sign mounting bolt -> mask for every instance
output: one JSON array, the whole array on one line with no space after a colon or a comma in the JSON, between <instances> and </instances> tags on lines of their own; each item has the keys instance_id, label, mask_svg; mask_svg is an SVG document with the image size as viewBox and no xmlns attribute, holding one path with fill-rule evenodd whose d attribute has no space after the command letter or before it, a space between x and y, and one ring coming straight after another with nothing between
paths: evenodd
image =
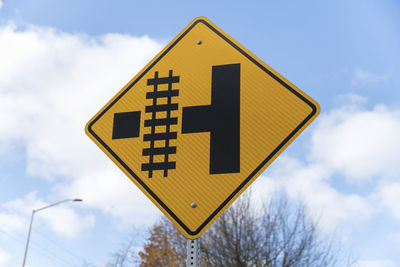
<instances>
[{"instance_id":1,"label":"sign mounting bolt","mask_svg":"<svg viewBox=\"0 0 400 267\"><path fill-rule=\"evenodd\" d=\"M202 40L198 40L197 43L199 45L203 44L202 43Z\"/></svg>"},{"instance_id":2,"label":"sign mounting bolt","mask_svg":"<svg viewBox=\"0 0 400 267\"><path fill-rule=\"evenodd\" d=\"M196 208L197 207L197 203L193 202L192 201L191 206L192 208Z\"/></svg>"}]
</instances>

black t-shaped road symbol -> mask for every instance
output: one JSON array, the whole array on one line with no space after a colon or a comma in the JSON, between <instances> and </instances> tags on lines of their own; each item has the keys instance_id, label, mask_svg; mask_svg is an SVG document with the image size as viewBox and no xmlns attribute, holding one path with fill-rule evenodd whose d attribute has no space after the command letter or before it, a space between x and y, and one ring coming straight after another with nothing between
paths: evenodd
<instances>
[{"instance_id":1,"label":"black t-shaped road symbol","mask_svg":"<svg viewBox=\"0 0 400 267\"><path fill-rule=\"evenodd\" d=\"M187 133L210 132L210 174L235 173L240 172L240 64L232 64L228 65L220 65L212 67L211 105L196 106L183 108L182 121L182 133Z\"/></svg>"}]
</instances>

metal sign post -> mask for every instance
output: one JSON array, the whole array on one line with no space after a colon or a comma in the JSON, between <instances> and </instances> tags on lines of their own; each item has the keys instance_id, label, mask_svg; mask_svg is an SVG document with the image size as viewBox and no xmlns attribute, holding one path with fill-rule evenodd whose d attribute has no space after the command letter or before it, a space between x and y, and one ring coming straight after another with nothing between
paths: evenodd
<instances>
[{"instance_id":1,"label":"metal sign post","mask_svg":"<svg viewBox=\"0 0 400 267\"><path fill-rule=\"evenodd\" d=\"M200 265L200 238L197 238L197 239L190 240L192 239L187 239L187 250L186 267L199 267Z\"/></svg>"}]
</instances>

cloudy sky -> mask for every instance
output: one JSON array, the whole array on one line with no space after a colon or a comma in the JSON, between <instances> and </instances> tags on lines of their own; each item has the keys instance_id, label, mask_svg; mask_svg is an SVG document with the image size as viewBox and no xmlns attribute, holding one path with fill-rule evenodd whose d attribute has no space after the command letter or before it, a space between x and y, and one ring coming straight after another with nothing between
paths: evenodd
<instances>
[{"instance_id":1,"label":"cloudy sky","mask_svg":"<svg viewBox=\"0 0 400 267\"><path fill-rule=\"evenodd\" d=\"M262 175L252 186L253 193L266 200L274 190L285 189L291 199L301 199L306 203L309 213L318 218L321 232L335 235L358 261L354 267L400 267L400 15L399 1L306 1L278 4L271 1L254 1L250 3L227 1L199 1L192 3L181 1L158 1L0 0L0 267L21 266L31 211L62 199L78 197L85 200L80 203L71 202L37 213L35 218L27 266L82 266L85 262L103 267L114 252L134 233L140 240L143 233L161 214L153 205L95 145L84 133L85 123L195 17L206 16L243 45L320 103L321 115Z\"/></svg>"}]
</instances>

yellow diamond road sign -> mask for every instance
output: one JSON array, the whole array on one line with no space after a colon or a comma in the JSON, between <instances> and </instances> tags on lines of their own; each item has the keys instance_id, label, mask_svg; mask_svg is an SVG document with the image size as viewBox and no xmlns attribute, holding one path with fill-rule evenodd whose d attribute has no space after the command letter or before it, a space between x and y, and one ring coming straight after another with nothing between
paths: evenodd
<instances>
[{"instance_id":1,"label":"yellow diamond road sign","mask_svg":"<svg viewBox=\"0 0 400 267\"><path fill-rule=\"evenodd\" d=\"M86 133L172 222L187 238L198 238L225 210L310 123L319 113L319 104L263 62L206 18L201 17L194 20L149 63L90 120L86 127Z\"/></svg>"}]
</instances>

